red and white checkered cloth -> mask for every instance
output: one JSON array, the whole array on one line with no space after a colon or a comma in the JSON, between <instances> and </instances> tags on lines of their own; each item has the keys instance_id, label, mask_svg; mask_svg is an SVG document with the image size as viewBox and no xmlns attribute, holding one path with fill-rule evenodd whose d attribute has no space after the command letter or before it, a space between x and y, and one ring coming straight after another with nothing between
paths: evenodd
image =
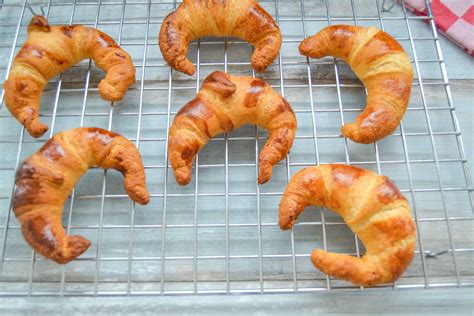
<instances>
[{"instance_id":1,"label":"red and white checkered cloth","mask_svg":"<svg viewBox=\"0 0 474 316\"><path fill-rule=\"evenodd\" d=\"M436 26L440 32L444 33L447 37L474 57L474 0L430 0L430 4ZM428 15L425 0L406 0L405 3L407 8L415 13L415 14L424 16Z\"/></svg>"}]
</instances>

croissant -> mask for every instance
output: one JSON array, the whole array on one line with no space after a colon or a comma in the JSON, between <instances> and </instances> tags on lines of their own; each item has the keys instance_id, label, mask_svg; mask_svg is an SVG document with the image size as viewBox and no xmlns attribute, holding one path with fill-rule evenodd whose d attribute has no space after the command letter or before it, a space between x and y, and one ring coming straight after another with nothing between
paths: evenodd
<instances>
[{"instance_id":1,"label":"croissant","mask_svg":"<svg viewBox=\"0 0 474 316\"><path fill-rule=\"evenodd\" d=\"M106 76L99 84L99 93L102 98L109 101L117 101L122 99L129 86L135 82L135 70L130 56L123 50L106 34L98 30L80 25L65 26L67 25L50 26L45 18L41 16L34 16L28 26L28 38L14 60L8 79L4 84L5 94L5 102L12 115L22 124L33 137L39 137L47 131L48 126L39 122L39 116L40 98L49 80L66 69L86 58L92 58L97 66L107 72Z\"/></svg>"},{"instance_id":2,"label":"croissant","mask_svg":"<svg viewBox=\"0 0 474 316\"><path fill-rule=\"evenodd\" d=\"M269 137L259 156L259 173L258 182L262 184L268 181L272 174L272 166L285 157L292 145L297 125L295 114L286 100L269 86L264 80L247 77L232 76L221 72L213 72L205 79L197 96L183 107L177 114L170 128L168 149L171 165L174 170L175 178L180 185L185 185L190 182L193 159L211 138L218 134L236 129L245 124L255 124L269 130Z\"/></svg>"},{"instance_id":3,"label":"croissant","mask_svg":"<svg viewBox=\"0 0 474 316\"><path fill-rule=\"evenodd\" d=\"M33 249L45 257L63 264L73 260L89 248L90 242L82 236L67 236L61 223L63 206L71 190L82 175L92 166L98 166L105 169L113 168L121 172L124 176L124 186L129 196L135 201L141 204L148 204L149 196L146 190L144 169L139 152L131 142L118 134L97 128L78 128L62 132L57 134L51 139L37 152L22 163L16 173L16 187L13 198L13 209L21 227L21 231L25 239Z\"/></svg>"},{"instance_id":4,"label":"croissant","mask_svg":"<svg viewBox=\"0 0 474 316\"><path fill-rule=\"evenodd\" d=\"M356 118L355 123L345 124L342 128L342 134L356 142L367 144L381 139L390 134L396 129L404 115L409 101L413 76L413 69L409 57L397 41L388 34L374 27L362 27L346 25L337 25L324 28L315 35L306 39L299 45L300 54L314 58L320 58L329 55L340 58L347 62L358 77L365 85L368 93L366 109Z\"/></svg>"},{"instance_id":5,"label":"croissant","mask_svg":"<svg viewBox=\"0 0 474 316\"><path fill-rule=\"evenodd\" d=\"M403 273L413 258L415 245L415 226L407 201L397 188L387 177L381 176L369 171L349 166L337 164L306 168L294 175L285 191L280 204L279 215L279 224L281 229L290 229L303 209L309 205L326 207L331 209L341 216L354 233L358 236L365 246L366 253L362 258L327 252L319 249L312 251L311 260L315 266L328 275L347 280L355 284L365 286L372 286L383 283L393 282Z\"/></svg>"},{"instance_id":6,"label":"croissant","mask_svg":"<svg viewBox=\"0 0 474 316\"><path fill-rule=\"evenodd\" d=\"M252 65L255 70L260 72L266 69L278 55L282 42L280 30L271 16L254 0L184 0L175 12L170 13L164 20L160 30L159 39L159 45L165 61L174 69L190 75L194 74L195 68L191 61L186 58L189 43L194 39L206 36L228 36L239 37L255 46L255 51L252 56Z\"/></svg>"}]
</instances>

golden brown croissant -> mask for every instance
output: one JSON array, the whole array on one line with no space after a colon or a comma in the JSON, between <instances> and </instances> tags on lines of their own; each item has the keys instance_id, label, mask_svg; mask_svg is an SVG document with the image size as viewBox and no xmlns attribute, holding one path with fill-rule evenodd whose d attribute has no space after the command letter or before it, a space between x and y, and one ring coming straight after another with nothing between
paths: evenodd
<instances>
[{"instance_id":1,"label":"golden brown croissant","mask_svg":"<svg viewBox=\"0 0 474 316\"><path fill-rule=\"evenodd\" d=\"M102 98L109 101L117 101L122 99L129 86L135 82L135 70L130 56L115 43L109 36L98 30L80 25L65 26L67 25L50 26L45 18L41 16L34 16L28 26L28 38L14 60L8 79L4 84L5 92L5 103L12 114L27 130L33 137L39 137L47 131L48 126L39 122L40 98L49 80L66 69L86 58L92 58L97 66L107 72L106 76L99 84L99 93Z\"/></svg>"},{"instance_id":2,"label":"golden brown croissant","mask_svg":"<svg viewBox=\"0 0 474 316\"><path fill-rule=\"evenodd\" d=\"M390 134L396 129L405 113L409 101L413 76L413 69L409 58L399 43L388 34L374 27L362 27L346 25L337 25L324 28L315 35L304 40L299 46L300 54L314 58L319 58L330 55L344 60L349 64L354 72L367 88L368 95L366 108L357 118L355 123L345 124L342 128L342 134L356 142L365 144L374 142Z\"/></svg>"},{"instance_id":3,"label":"golden brown croissant","mask_svg":"<svg viewBox=\"0 0 474 316\"><path fill-rule=\"evenodd\" d=\"M341 216L354 233L358 235L366 248L366 254L361 258L346 255L327 252L319 249L313 251L311 258L314 265L326 274L347 280L358 285L368 286L395 281L405 270L413 258L415 245L415 227L407 201L397 188L387 177L381 176L369 171L349 166L337 164L306 168L300 171L292 178L284 194L280 204L279 224L282 230L291 228L299 215L307 205L323 206L331 209Z\"/></svg>"},{"instance_id":4,"label":"golden brown croissant","mask_svg":"<svg viewBox=\"0 0 474 316\"><path fill-rule=\"evenodd\" d=\"M97 128L78 128L62 132L57 134L51 139L37 152L22 163L19 167L16 174L16 187L13 199L13 209L21 225L21 230L25 239L38 253L59 263L67 263L82 254L90 246L90 242L82 236L66 236L61 222L64 203L72 189L81 176L92 166L98 166L105 169L112 168L121 172L124 176L124 187L130 197L135 201L141 204L148 204L149 196L146 190L145 175L139 152L131 142L118 134Z\"/></svg>"},{"instance_id":5,"label":"golden brown croissant","mask_svg":"<svg viewBox=\"0 0 474 316\"><path fill-rule=\"evenodd\" d=\"M258 180L260 184L267 182L272 174L272 166L285 157L292 145L297 125L295 114L285 99L275 91L263 80L250 77L238 77L229 75L222 72L214 72L205 79L197 96L182 108L175 117L169 133L169 155L176 179L179 184L184 185L190 183L192 163L195 156L206 144L215 135L233 130L245 124L256 124L270 131L269 138L262 150L259 157L259 175Z\"/></svg>"},{"instance_id":6,"label":"golden brown croissant","mask_svg":"<svg viewBox=\"0 0 474 316\"><path fill-rule=\"evenodd\" d=\"M255 70L260 72L266 69L278 55L281 47L281 33L273 18L254 0L184 0L175 12L170 13L163 22L159 36L159 45L165 61L174 69L190 75L194 74L195 68L191 61L186 58L189 43L194 39L206 36L229 36L238 37L254 45L256 49L252 56L252 65Z\"/></svg>"}]
</instances>

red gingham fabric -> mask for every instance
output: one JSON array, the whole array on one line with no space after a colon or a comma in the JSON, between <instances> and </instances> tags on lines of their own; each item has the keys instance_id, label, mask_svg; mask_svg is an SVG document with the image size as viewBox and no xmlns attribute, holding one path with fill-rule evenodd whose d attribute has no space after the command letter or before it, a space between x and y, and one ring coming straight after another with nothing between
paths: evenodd
<instances>
[{"instance_id":1,"label":"red gingham fabric","mask_svg":"<svg viewBox=\"0 0 474 316\"><path fill-rule=\"evenodd\" d=\"M436 26L437 26L438 30L472 56L474 57L474 0L430 0L430 4ZM424 16L428 15L425 0L405 0L406 8L418 15Z\"/></svg>"}]
</instances>

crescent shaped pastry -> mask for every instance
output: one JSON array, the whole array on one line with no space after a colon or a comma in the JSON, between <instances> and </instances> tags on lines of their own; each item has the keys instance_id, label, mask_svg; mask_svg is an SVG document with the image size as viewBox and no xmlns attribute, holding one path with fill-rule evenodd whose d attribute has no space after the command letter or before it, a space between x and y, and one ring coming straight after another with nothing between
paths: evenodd
<instances>
[{"instance_id":1,"label":"crescent shaped pastry","mask_svg":"<svg viewBox=\"0 0 474 316\"><path fill-rule=\"evenodd\" d=\"M287 101L264 81L250 77L241 77L233 76L220 72L214 72L205 79L197 96L182 108L177 114L170 128L168 149L170 160L177 182L182 185L190 183L192 163L198 151L202 149L211 138L219 134L233 130L245 124L253 124L261 126L269 131L269 137L259 156L259 172L258 183L262 184L268 181L272 174L272 167L287 155L293 143L297 125L295 114Z\"/></svg>"},{"instance_id":2,"label":"crescent shaped pastry","mask_svg":"<svg viewBox=\"0 0 474 316\"><path fill-rule=\"evenodd\" d=\"M99 84L99 94L104 100L115 101L122 99L128 88L135 80L135 69L130 56L123 50L107 35L99 30L79 25L64 25L50 26L45 18L41 16L34 16L28 26L28 38L14 59L8 79L4 84L5 92L5 103L12 114L27 130L34 137L40 137L48 130L48 126L39 121L40 100L48 81L58 74L85 59L91 58L99 68L107 72L106 76Z\"/></svg>"},{"instance_id":3,"label":"crescent shaped pastry","mask_svg":"<svg viewBox=\"0 0 474 316\"><path fill-rule=\"evenodd\" d=\"M357 285L372 286L383 283L393 282L405 271L414 256L415 240L415 226L407 201L397 188L388 178L366 170L344 165L321 165L323 166L305 168L294 175L285 191L280 204L279 217L279 224L281 229L290 229L304 208L310 205L326 207L340 215L351 229L365 245L366 252L362 259L347 255L328 252L318 249L312 251L311 260L315 266L328 275L347 280Z\"/></svg>"},{"instance_id":4,"label":"crescent shaped pastry","mask_svg":"<svg viewBox=\"0 0 474 316\"><path fill-rule=\"evenodd\" d=\"M300 45L299 49L301 54L313 58L320 58L328 55L340 58L347 62L354 72L367 88L367 103L365 109L356 119L354 123L345 124L342 128L342 134L356 142L367 144L379 140L392 133L398 126L405 113L410 97L413 74L413 68L409 57L397 41L388 34L374 27L363 27L347 25L335 25L324 28L315 35L304 40Z\"/></svg>"},{"instance_id":5,"label":"crescent shaped pastry","mask_svg":"<svg viewBox=\"0 0 474 316\"><path fill-rule=\"evenodd\" d=\"M63 264L73 260L89 248L90 242L82 236L67 236L61 222L64 204L77 181L90 167L97 166L105 169L112 168L118 170L124 175L124 185L125 189L132 200L141 204L148 204L149 196L146 190L145 175L140 155L133 143L118 134L97 128L78 128L62 132L57 134L51 139L37 152L22 163L19 167L16 174L16 187L13 198L13 209L20 224L22 233L25 239L32 248L45 257Z\"/></svg>"},{"instance_id":6,"label":"crescent shaped pastry","mask_svg":"<svg viewBox=\"0 0 474 316\"><path fill-rule=\"evenodd\" d=\"M194 39L206 36L227 36L238 37L252 44L255 48L251 61L253 67L256 71L260 72L266 69L278 55L282 40L280 30L271 16L254 0L184 0L182 4L165 18L161 27L159 37L159 45L165 61L174 69L189 75L194 75L195 68L191 61L186 58L189 43Z\"/></svg>"}]
</instances>

